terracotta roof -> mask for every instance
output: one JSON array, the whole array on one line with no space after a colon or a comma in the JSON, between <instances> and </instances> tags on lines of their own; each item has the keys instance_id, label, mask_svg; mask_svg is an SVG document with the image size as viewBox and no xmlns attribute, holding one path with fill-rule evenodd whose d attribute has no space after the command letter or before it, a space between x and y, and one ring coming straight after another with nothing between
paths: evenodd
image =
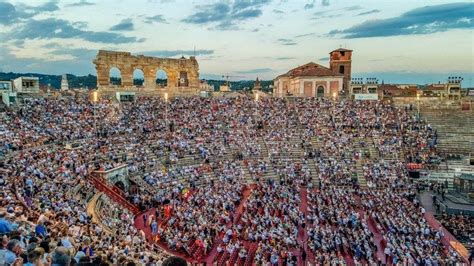
<instances>
[{"instance_id":1,"label":"terracotta roof","mask_svg":"<svg viewBox=\"0 0 474 266\"><path fill-rule=\"evenodd\" d=\"M334 52L352 52L353 50L343 48L339 48L339 49L334 50L330 52L330 54Z\"/></svg>"},{"instance_id":2,"label":"terracotta roof","mask_svg":"<svg viewBox=\"0 0 474 266\"><path fill-rule=\"evenodd\" d=\"M446 90L445 86L443 85L445 84L432 84L428 85L425 89L426 90L430 90L434 91L439 90Z\"/></svg>"},{"instance_id":3,"label":"terracotta roof","mask_svg":"<svg viewBox=\"0 0 474 266\"><path fill-rule=\"evenodd\" d=\"M401 89L396 86L397 85L391 84L382 84L377 88L380 90L399 90Z\"/></svg>"},{"instance_id":4,"label":"terracotta roof","mask_svg":"<svg viewBox=\"0 0 474 266\"><path fill-rule=\"evenodd\" d=\"M327 76L340 76L342 77L343 75L332 71L330 69L320 65L313 62L311 62L306 64L293 69L292 69L286 73L277 77L287 76L288 77L309 76L318 76L322 77Z\"/></svg>"}]
</instances>

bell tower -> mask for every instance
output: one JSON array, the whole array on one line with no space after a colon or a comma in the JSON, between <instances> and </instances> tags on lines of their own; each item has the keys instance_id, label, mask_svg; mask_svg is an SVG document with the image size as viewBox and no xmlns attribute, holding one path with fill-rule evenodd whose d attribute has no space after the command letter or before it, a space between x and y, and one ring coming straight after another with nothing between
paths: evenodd
<instances>
[{"instance_id":1,"label":"bell tower","mask_svg":"<svg viewBox=\"0 0 474 266\"><path fill-rule=\"evenodd\" d=\"M343 82L343 89L345 93L347 93L349 89L349 84L351 80L351 64L352 50L341 48L340 48L330 52L330 68L333 72L338 73L344 75Z\"/></svg>"}]
</instances>

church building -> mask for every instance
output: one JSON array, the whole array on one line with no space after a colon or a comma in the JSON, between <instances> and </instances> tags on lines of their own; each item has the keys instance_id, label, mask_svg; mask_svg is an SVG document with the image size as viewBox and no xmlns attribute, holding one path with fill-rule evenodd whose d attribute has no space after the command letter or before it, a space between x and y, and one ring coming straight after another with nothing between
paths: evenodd
<instances>
[{"instance_id":1,"label":"church building","mask_svg":"<svg viewBox=\"0 0 474 266\"><path fill-rule=\"evenodd\" d=\"M287 73L280 75L274 79L274 95L278 97L294 96L301 97L330 97L347 92L351 78L351 62L352 50L341 48L330 52L329 68L323 66L312 62L306 64L290 70Z\"/></svg>"}]
</instances>

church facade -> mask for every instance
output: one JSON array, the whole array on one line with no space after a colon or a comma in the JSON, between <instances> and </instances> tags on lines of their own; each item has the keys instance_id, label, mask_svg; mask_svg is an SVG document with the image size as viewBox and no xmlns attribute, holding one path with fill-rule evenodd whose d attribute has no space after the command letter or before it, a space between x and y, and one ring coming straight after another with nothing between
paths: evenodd
<instances>
[{"instance_id":1,"label":"church facade","mask_svg":"<svg viewBox=\"0 0 474 266\"><path fill-rule=\"evenodd\" d=\"M279 97L295 96L298 97L331 97L338 95L347 91L349 87L349 83L351 79L351 62L352 50L344 49L333 50L330 54L329 68L323 66L312 62L306 64L290 70L287 73L280 75L274 79L274 96Z\"/></svg>"}]
</instances>

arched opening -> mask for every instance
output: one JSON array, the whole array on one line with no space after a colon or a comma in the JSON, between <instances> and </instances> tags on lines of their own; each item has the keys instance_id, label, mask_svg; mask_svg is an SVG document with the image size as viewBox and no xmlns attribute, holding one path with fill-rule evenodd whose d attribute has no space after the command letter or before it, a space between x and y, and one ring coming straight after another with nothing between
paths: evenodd
<instances>
[{"instance_id":1,"label":"arched opening","mask_svg":"<svg viewBox=\"0 0 474 266\"><path fill-rule=\"evenodd\" d=\"M119 181L115 183L115 186L120 189L120 190L125 191L125 184L121 181Z\"/></svg>"},{"instance_id":2,"label":"arched opening","mask_svg":"<svg viewBox=\"0 0 474 266\"><path fill-rule=\"evenodd\" d=\"M188 79L188 75L186 71L180 71L180 74L178 84L179 82L178 86L183 86L187 87L189 84Z\"/></svg>"},{"instance_id":3,"label":"arched opening","mask_svg":"<svg viewBox=\"0 0 474 266\"><path fill-rule=\"evenodd\" d=\"M344 73L345 69L343 65L342 65L340 66L339 67L339 72L340 74L344 74L345 72Z\"/></svg>"},{"instance_id":4,"label":"arched opening","mask_svg":"<svg viewBox=\"0 0 474 266\"><path fill-rule=\"evenodd\" d=\"M138 68L134 70L133 75L133 85L135 86L142 87L144 83L144 74L142 70Z\"/></svg>"},{"instance_id":5,"label":"arched opening","mask_svg":"<svg viewBox=\"0 0 474 266\"><path fill-rule=\"evenodd\" d=\"M121 75L121 70L116 67L112 67L109 71L109 84L112 85L121 85L121 80L122 82Z\"/></svg>"},{"instance_id":6,"label":"arched opening","mask_svg":"<svg viewBox=\"0 0 474 266\"><path fill-rule=\"evenodd\" d=\"M168 78L167 74L164 70L160 69L156 72L156 86L161 88L169 86L168 85Z\"/></svg>"},{"instance_id":7,"label":"arched opening","mask_svg":"<svg viewBox=\"0 0 474 266\"><path fill-rule=\"evenodd\" d=\"M319 98L324 97L324 87L322 86L318 86L317 91L317 97Z\"/></svg>"}]
</instances>

